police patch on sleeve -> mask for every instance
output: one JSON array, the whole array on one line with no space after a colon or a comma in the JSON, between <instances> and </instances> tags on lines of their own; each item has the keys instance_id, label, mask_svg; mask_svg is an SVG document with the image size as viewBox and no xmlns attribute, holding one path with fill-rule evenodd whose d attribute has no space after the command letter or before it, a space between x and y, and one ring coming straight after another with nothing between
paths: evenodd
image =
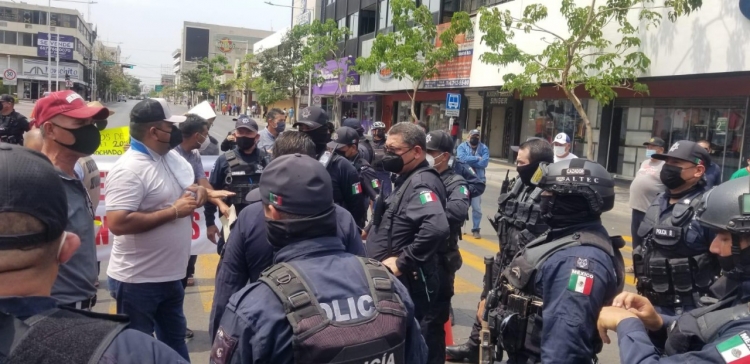
<instances>
[{"instance_id":1,"label":"police patch on sleeve","mask_svg":"<svg viewBox=\"0 0 750 364\"><path fill-rule=\"evenodd\" d=\"M210 357L211 363L222 364L230 362L232 355L237 343L237 339L235 339L225 333L222 327L219 327L212 348Z\"/></svg>"},{"instance_id":2,"label":"police patch on sleeve","mask_svg":"<svg viewBox=\"0 0 750 364\"><path fill-rule=\"evenodd\" d=\"M594 278L593 274L580 270L572 269L568 285L568 290L575 292L581 293L588 296L591 292L593 286Z\"/></svg>"},{"instance_id":3,"label":"police patch on sleeve","mask_svg":"<svg viewBox=\"0 0 750 364\"><path fill-rule=\"evenodd\" d=\"M722 357L725 363L732 363L737 364L746 363L750 363L750 334L746 331L744 331L739 334L735 335L716 345L716 349Z\"/></svg>"},{"instance_id":4,"label":"police patch on sleeve","mask_svg":"<svg viewBox=\"0 0 750 364\"><path fill-rule=\"evenodd\" d=\"M588 270L589 268L589 262L587 258L577 257L576 260L576 268L583 270Z\"/></svg>"},{"instance_id":5,"label":"police patch on sleeve","mask_svg":"<svg viewBox=\"0 0 750 364\"><path fill-rule=\"evenodd\" d=\"M356 195L362 193L362 189L360 181L356 183L352 184L352 195Z\"/></svg>"},{"instance_id":6,"label":"police patch on sleeve","mask_svg":"<svg viewBox=\"0 0 750 364\"><path fill-rule=\"evenodd\" d=\"M438 201L437 197L435 193L431 191L422 191L419 196L421 204L423 205L428 203Z\"/></svg>"}]
</instances>

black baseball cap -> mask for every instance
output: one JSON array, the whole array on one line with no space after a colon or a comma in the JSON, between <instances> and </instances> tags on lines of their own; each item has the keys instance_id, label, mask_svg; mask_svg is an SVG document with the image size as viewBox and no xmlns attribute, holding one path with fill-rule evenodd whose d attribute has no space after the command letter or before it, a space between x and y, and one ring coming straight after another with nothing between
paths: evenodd
<instances>
[{"instance_id":1,"label":"black baseball cap","mask_svg":"<svg viewBox=\"0 0 750 364\"><path fill-rule=\"evenodd\" d=\"M426 149L429 151L438 151L451 153L453 152L454 144L452 137L446 132L442 130L436 130L429 132L426 136Z\"/></svg>"},{"instance_id":2,"label":"black baseball cap","mask_svg":"<svg viewBox=\"0 0 750 364\"><path fill-rule=\"evenodd\" d=\"M533 140L545 140L545 139L538 137L528 137L525 142L527 142ZM513 152L517 152L520 150L520 146L512 146L510 147Z\"/></svg>"},{"instance_id":3,"label":"black baseball cap","mask_svg":"<svg viewBox=\"0 0 750 364\"><path fill-rule=\"evenodd\" d=\"M60 176L48 158L41 153L19 146L4 143L0 143L0 212L23 213L37 218L46 227L43 232L17 236L0 234L0 250L25 249L30 248L53 241L62 235L68 222L68 205L65 191Z\"/></svg>"},{"instance_id":4,"label":"black baseball cap","mask_svg":"<svg viewBox=\"0 0 750 364\"><path fill-rule=\"evenodd\" d=\"M662 147L662 148L666 146L666 144L664 140L658 137L653 137L649 139L649 141L643 143L644 146L651 146Z\"/></svg>"},{"instance_id":5,"label":"black baseball cap","mask_svg":"<svg viewBox=\"0 0 750 364\"><path fill-rule=\"evenodd\" d=\"M250 192L246 197L246 201L251 203L261 201L266 204L274 206L277 210L292 214L303 216L317 216L333 207L333 192L331 178L325 167L318 161L308 156L297 153L276 157L264 170L260 178L259 187Z\"/></svg>"},{"instance_id":6,"label":"black baseball cap","mask_svg":"<svg viewBox=\"0 0 750 364\"><path fill-rule=\"evenodd\" d=\"M136 123L148 123L160 121L165 121L176 124L184 122L187 118L184 116L172 114L165 99L161 98L148 98L136 104L131 111L130 116L131 122Z\"/></svg>"},{"instance_id":7,"label":"black baseball cap","mask_svg":"<svg viewBox=\"0 0 750 364\"><path fill-rule=\"evenodd\" d=\"M328 148L335 150L341 147L349 145L355 145L359 143L359 136L358 132L354 129L346 126L342 126L335 131L331 136L331 141L327 145Z\"/></svg>"},{"instance_id":8,"label":"black baseball cap","mask_svg":"<svg viewBox=\"0 0 750 364\"><path fill-rule=\"evenodd\" d=\"M325 126L329 121L329 117L323 109L319 107L306 107L308 108L301 109L299 113L298 121L293 124L293 127L298 127L298 125L305 125L312 129L316 129L322 126Z\"/></svg>"},{"instance_id":9,"label":"black baseball cap","mask_svg":"<svg viewBox=\"0 0 750 364\"><path fill-rule=\"evenodd\" d=\"M0 96L0 101L3 102L8 102L12 104L16 103L15 102L14 98L11 95L5 94L1 95Z\"/></svg>"},{"instance_id":10,"label":"black baseball cap","mask_svg":"<svg viewBox=\"0 0 750 364\"><path fill-rule=\"evenodd\" d=\"M353 118L347 118L342 122L342 126L346 126L351 128L354 129L361 137L364 133L364 129L361 124L360 120Z\"/></svg>"},{"instance_id":11,"label":"black baseball cap","mask_svg":"<svg viewBox=\"0 0 750 364\"><path fill-rule=\"evenodd\" d=\"M668 158L673 158L683 160L699 165L703 165L706 167L710 166L711 162L711 158L707 151L695 142L687 140L682 140L674 143L670 148L666 154L655 154L651 157L658 160L665 160Z\"/></svg>"},{"instance_id":12,"label":"black baseball cap","mask_svg":"<svg viewBox=\"0 0 750 364\"><path fill-rule=\"evenodd\" d=\"M253 131L258 132L258 126L256 122L251 118L246 115L242 114L244 115L239 115L237 118L233 119L235 122L235 129L241 128L245 128Z\"/></svg>"}]
</instances>

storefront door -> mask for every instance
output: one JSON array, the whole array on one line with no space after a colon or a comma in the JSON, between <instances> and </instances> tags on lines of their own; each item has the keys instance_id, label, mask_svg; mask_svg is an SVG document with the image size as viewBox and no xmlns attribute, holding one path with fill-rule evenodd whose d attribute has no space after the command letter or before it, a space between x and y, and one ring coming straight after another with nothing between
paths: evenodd
<instances>
[{"instance_id":1,"label":"storefront door","mask_svg":"<svg viewBox=\"0 0 750 364\"><path fill-rule=\"evenodd\" d=\"M489 129L489 135L488 144L490 156L494 158L498 158L502 157L504 148L506 148L504 135L505 127L505 119L506 107L500 107L496 106L492 108Z\"/></svg>"}]
</instances>

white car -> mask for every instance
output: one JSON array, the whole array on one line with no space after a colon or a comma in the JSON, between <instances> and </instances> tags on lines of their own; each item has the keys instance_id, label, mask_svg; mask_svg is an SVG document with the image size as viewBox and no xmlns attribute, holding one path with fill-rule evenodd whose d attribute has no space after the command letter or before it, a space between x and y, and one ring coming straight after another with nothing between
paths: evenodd
<instances>
[{"instance_id":1,"label":"white car","mask_svg":"<svg viewBox=\"0 0 750 364\"><path fill-rule=\"evenodd\" d=\"M125 95L119 95L118 98L118 102L127 102L127 99Z\"/></svg>"}]
</instances>

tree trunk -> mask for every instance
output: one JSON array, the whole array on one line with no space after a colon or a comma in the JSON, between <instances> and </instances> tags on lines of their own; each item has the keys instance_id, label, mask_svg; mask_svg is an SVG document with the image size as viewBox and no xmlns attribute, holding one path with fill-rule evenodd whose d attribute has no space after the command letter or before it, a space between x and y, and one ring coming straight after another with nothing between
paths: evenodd
<instances>
[{"instance_id":1,"label":"tree trunk","mask_svg":"<svg viewBox=\"0 0 750 364\"><path fill-rule=\"evenodd\" d=\"M412 94L406 93L410 96L411 100L411 105L410 110L412 119L411 122L416 124L419 120L416 114L415 110L416 98L416 94L419 86L417 85L413 90Z\"/></svg>"},{"instance_id":2,"label":"tree trunk","mask_svg":"<svg viewBox=\"0 0 750 364\"><path fill-rule=\"evenodd\" d=\"M292 108L294 116L292 117L290 117L290 122L292 123L296 122L294 120L294 118L298 118L298 116L296 108L296 87L293 86L292 89Z\"/></svg>"},{"instance_id":3,"label":"tree trunk","mask_svg":"<svg viewBox=\"0 0 750 364\"><path fill-rule=\"evenodd\" d=\"M586 111L584 109L580 100L571 90L564 89L565 94L572 103L576 110L583 120L586 128L586 158L592 161L596 161L594 156L593 133L591 123Z\"/></svg>"}]
</instances>

